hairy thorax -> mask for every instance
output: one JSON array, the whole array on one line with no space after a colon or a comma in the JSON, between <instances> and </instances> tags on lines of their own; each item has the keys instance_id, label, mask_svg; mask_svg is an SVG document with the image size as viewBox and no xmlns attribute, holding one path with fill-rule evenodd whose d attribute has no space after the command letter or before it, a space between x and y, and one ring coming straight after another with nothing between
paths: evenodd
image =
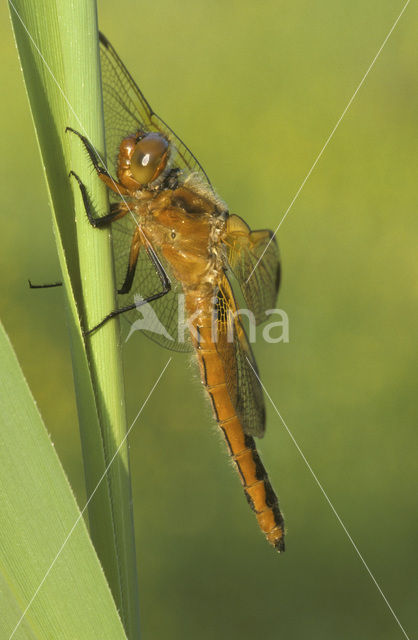
<instances>
[{"instance_id":1,"label":"hairy thorax","mask_svg":"<svg viewBox=\"0 0 418 640\"><path fill-rule=\"evenodd\" d=\"M186 293L192 291L201 296L212 295L220 271L224 268L225 262L222 240L228 215L225 207L212 194L203 194L184 185L172 190L167 190L157 193L143 190L135 194L135 211L140 225L149 241L169 263L174 277L181 282Z\"/></svg>"}]
</instances>

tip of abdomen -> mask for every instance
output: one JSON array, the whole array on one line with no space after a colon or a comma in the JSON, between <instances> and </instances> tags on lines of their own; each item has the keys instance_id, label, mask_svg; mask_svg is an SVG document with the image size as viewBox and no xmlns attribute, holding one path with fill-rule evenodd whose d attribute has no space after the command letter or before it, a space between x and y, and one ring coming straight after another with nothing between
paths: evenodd
<instances>
[{"instance_id":1,"label":"tip of abdomen","mask_svg":"<svg viewBox=\"0 0 418 640\"><path fill-rule=\"evenodd\" d=\"M277 527L277 530L274 530L265 536L270 543L279 553L285 551L285 545L284 534L283 529Z\"/></svg>"}]
</instances>

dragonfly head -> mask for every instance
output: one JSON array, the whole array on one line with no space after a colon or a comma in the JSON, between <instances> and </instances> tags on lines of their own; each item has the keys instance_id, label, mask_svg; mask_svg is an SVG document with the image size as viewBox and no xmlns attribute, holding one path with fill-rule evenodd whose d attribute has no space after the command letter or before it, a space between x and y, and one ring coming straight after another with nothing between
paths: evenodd
<instances>
[{"instance_id":1,"label":"dragonfly head","mask_svg":"<svg viewBox=\"0 0 418 640\"><path fill-rule=\"evenodd\" d=\"M169 152L169 144L165 137L158 133L151 132L145 135L130 136L124 139L120 146L119 155L118 176L121 183L128 188L134 190L146 187L155 181L163 172L167 165Z\"/></svg>"}]
</instances>

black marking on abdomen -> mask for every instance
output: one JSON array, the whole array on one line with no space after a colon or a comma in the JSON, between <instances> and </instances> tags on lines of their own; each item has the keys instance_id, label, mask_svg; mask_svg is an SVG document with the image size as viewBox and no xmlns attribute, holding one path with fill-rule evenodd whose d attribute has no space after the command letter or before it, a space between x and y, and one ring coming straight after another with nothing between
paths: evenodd
<instances>
[{"instance_id":1,"label":"black marking on abdomen","mask_svg":"<svg viewBox=\"0 0 418 640\"><path fill-rule=\"evenodd\" d=\"M254 439L250 436L246 434L244 434L244 438L245 444L248 449L254 450L256 449L256 445Z\"/></svg>"},{"instance_id":2,"label":"black marking on abdomen","mask_svg":"<svg viewBox=\"0 0 418 640\"><path fill-rule=\"evenodd\" d=\"M274 518L276 525L280 527L283 531L284 534L284 520L279 508L278 502L276 499L276 504L272 507L271 508L273 512Z\"/></svg>"},{"instance_id":3,"label":"black marking on abdomen","mask_svg":"<svg viewBox=\"0 0 418 640\"><path fill-rule=\"evenodd\" d=\"M215 401L211 392L207 389L209 396L211 400L212 408L214 413L215 419L218 423L220 422L219 419L218 411L217 410Z\"/></svg>"},{"instance_id":4,"label":"black marking on abdomen","mask_svg":"<svg viewBox=\"0 0 418 640\"><path fill-rule=\"evenodd\" d=\"M199 349L201 349L201 334L199 325L195 325L195 327L197 334L197 344L196 348Z\"/></svg>"},{"instance_id":5,"label":"black marking on abdomen","mask_svg":"<svg viewBox=\"0 0 418 640\"><path fill-rule=\"evenodd\" d=\"M254 503L251 497L244 488L244 494L251 509L256 513L256 511Z\"/></svg>"},{"instance_id":6,"label":"black marking on abdomen","mask_svg":"<svg viewBox=\"0 0 418 640\"><path fill-rule=\"evenodd\" d=\"M220 429L221 429L226 442L228 448L231 456L233 455L231 444L227 435L226 431L222 426L220 423L218 425Z\"/></svg>"},{"instance_id":7,"label":"black marking on abdomen","mask_svg":"<svg viewBox=\"0 0 418 640\"><path fill-rule=\"evenodd\" d=\"M207 370L205 360L203 355L201 354L200 353L200 358L202 365L203 370L202 374L203 380L202 380L204 385L207 386Z\"/></svg>"},{"instance_id":8,"label":"black marking on abdomen","mask_svg":"<svg viewBox=\"0 0 418 640\"><path fill-rule=\"evenodd\" d=\"M264 481L264 485L266 494L266 502L267 506L271 508L274 513L274 508L278 506L278 500L276 495L268 478L267 476Z\"/></svg>"},{"instance_id":9,"label":"black marking on abdomen","mask_svg":"<svg viewBox=\"0 0 418 640\"><path fill-rule=\"evenodd\" d=\"M263 481L267 478L267 474L263 464L259 455L256 449L255 448L252 452L252 456L256 467L256 476L258 480Z\"/></svg>"},{"instance_id":10,"label":"black marking on abdomen","mask_svg":"<svg viewBox=\"0 0 418 640\"><path fill-rule=\"evenodd\" d=\"M232 456L235 462L235 465L241 478L243 486L245 487L246 485L246 481L240 466L238 461ZM241 453L243 453L242 451ZM245 453L245 450L244 451Z\"/></svg>"}]
</instances>

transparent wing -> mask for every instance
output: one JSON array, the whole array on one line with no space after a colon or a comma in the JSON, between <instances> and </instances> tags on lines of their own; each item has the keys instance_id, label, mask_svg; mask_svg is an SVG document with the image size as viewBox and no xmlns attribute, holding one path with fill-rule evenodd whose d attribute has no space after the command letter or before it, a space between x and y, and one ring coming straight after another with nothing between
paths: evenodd
<instances>
[{"instance_id":1,"label":"transparent wing","mask_svg":"<svg viewBox=\"0 0 418 640\"><path fill-rule=\"evenodd\" d=\"M262 437L265 430L265 408L262 387L256 375L258 371L254 356L243 326L237 314L237 308L229 281L225 276L217 292L216 314L217 338L216 344L218 352L222 360L225 373L228 392L243 426L244 431L249 435Z\"/></svg>"},{"instance_id":2,"label":"transparent wing","mask_svg":"<svg viewBox=\"0 0 418 640\"><path fill-rule=\"evenodd\" d=\"M159 254L158 257L171 282L171 290L162 297L145 305L140 302L163 290L163 285L157 271L144 246L140 247L134 277L130 291L125 294L118 294L118 307L124 307L134 303L141 304L136 309L123 313L122 317L129 323L126 341L131 339L134 333L139 331L161 346L175 351L188 352L193 350L185 318L183 293L181 285L171 274L169 264ZM135 222L128 213L124 218L112 224L112 235L117 286L119 290L125 281L130 255L131 242L135 229Z\"/></svg>"},{"instance_id":3,"label":"transparent wing","mask_svg":"<svg viewBox=\"0 0 418 640\"><path fill-rule=\"evenodd\" d=\"M177 152L173 160L173 167L177 167L188 172L198 172L205 181L211 186L209 179L203 168L193 154L181 140L163 120L154 112L122 62L114 49L104 35L100 33L100 51L105 123L106 143L108 158L108 170L115 175L119 145L124 137L134 134L138 131L149 132L160 132L169 139Z\"/></svg>"},{"instance_id":4,"label":"transparent wing","mask_svg":"<svg viewBox=\"0 0 418 640\"><path fill-rule=\"evenodd\" d=\"M264 322L267 318L264 311L275 307L280 281L281 272L278 247L272 231L266 230L251 231L247 224L239 216L231 215L227 222L227 233L224 241L227 248L227 257L228 263L240 286L248 308L254 313L257 324Z\"/></svg>"}]
</instances>

